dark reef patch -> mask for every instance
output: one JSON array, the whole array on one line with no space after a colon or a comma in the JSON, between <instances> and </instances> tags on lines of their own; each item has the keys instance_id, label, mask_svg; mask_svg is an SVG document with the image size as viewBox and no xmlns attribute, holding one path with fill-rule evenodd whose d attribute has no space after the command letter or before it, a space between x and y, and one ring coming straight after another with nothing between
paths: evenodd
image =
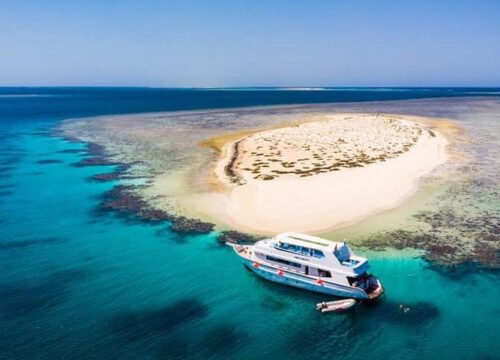
<instances>
[{"instance_id":1,"label":"dark reef patch","mask_svg":"<svg viewBox=\"0 0 500 360\"><path fill-rule=\"evenodd\" d=\"M115 211L123 215L128 216L132 215L143 221L154 223L166 221L171 222L171 230L178 233L187 234L206 234L211 232L215 225L198 219L190 219L183 216L174 215L162 210L154 208L135 192L139 186L129 185L117 185L103 195L103 199L99 211ZM108 159L110 156L107 152L104 146L95 143L89 142L85 151L88 157L78 162L73 164L73 166L80 167L102 165L113 165L117 167L113 172L100 174L92 176L91 180L102 182L134 177L128 177L123 175L129 168L138 162L127 164ZM63 137L65 140L73 142L82 142L77 139L72 138L68 139L61 131L55 130L53 136Z\"/></svg>"},{"instance_id":2,"label":"dark reef patch","mask_svg":"<svg viewBox=\"0 0 500 360\"><path fill-rule=\"evenodd\" d=\"M125 215L133 215L141 220L152 223L157 223L167 221L171 223L171 230L175 232L186 234L206 234L213 230L214 225L197 219L189 219L185 217L170 214L163 210L153 208L147 202L133 191L138 187L131 185L118 185L104 194L101 206L101 210L116 211Z\"/></svg>"},{"instance_id":3,"label":"dark reef patch","mask_svg":"<svg viewBox=\"0 0 500 360\"><path fill-rule=\"evenodd\" d=\"M375 249L381 249L390 247L398 249L408 248L417 249L425 251L424 259L443 265L452 265L476 263L481 266L500 270L500 209L498 201L500 194L500 189L498 185L498 156L494 138L490 138L487 142L478 142L463 145L473 147L471 155L475 158L465 165L461 165L454 169L456 176L452 176L440 190L438 196L422 210L411 217L408 227L390 231L382 231L360 239L359 244Z\"/></svg>"},{"instance_id":4,"label":"dark reef patch","mask_svg":"<svg viewBox=\"0 0 500 360\"><path fill-rule=\"evenodd\" d=\"M251 244L263 238L258 236L239 232L237 231L227 230L229 231L222 231L217 237L217 241L221 244L231 243L242 244Z\"/></svg>"},{"instance_id":5,"label":"dark reef patch","mask_svg":"<svg viewBox=\"0 0 500 360\"><path fill-rule=\"evenodd\" d=\"M225 358L239 358L234 354L248 341L249 335L240 328L233 324L227 323L223 323L214 326L203 332L203 337L199 340L193 340L193 336L188 330L176 331L166 339L161 341L155 350L155 358L160 359L189 359L194 358L198 359L211 358L217 359L220 355Z\"/></svg>"},{"instance_id":6,"label":"dark reef patch","mask_svg":"<svg viewBox=\"0 0 500 360\"><path fill-rule=\"evenodd\" d=\"M88 272L83 270L65 270L56 272L40 280L35 281L31 279L27 279L24 281L20 281L4 283L0 283L0 316L5 317L17 317L31 314L56 306L65 301L67 296L70 292L71 286L80 281L88 276Z\"/></svg>"},{"instance_id":7,"label":"dark reef patch","mask_svg":"<svg viewBox=\"0 0 500 360\"><path fill-rule=\"evenodd\" d=\"M242 346L248 337L247 333L241 330L237 326L230 324L221 324L209 330L199 345L201 350L209 354L206 355L220 355L234 352L237 348Z\"/></svg>"},{"instance_id":8,"label":"dark reef patch","mask_svg":"<svg viewBox=\"0 0 500 360\"><path fill-rule=\"evenodd\" d=\"M131 185L118 185L104 193L101 209L115 211L127 215L135 215L142 220L155 223L165 221L169 221L173 220L174 216L167 213L167 212L160 210L151 208L143 199L133 191L138 187Z\"/></svg>"},{"instance_id":9,"label":"dark reef patch","mask_svg":"<svg viewBox=\"0 0 500 360\"><path fill-rule=\"evenodd\" d=\"M80 161L76 163L75 163L71 165L77 167L96 166L105 166L116 165L120 165L120 163L115 161L108 160L107 158L103 157L99 157L95 156L97 157L91 157L83 159Z\"/></svg>"},{"instance_id":10,"label":"dark reef patch","mask_svg":"<svg viewBox=\"0 0 500 360\"><path fill-rule=\"evenodd\" d=\"M154 310L136 311L127 312L119 314L112 318L110 322L111 330L118 338L127 342L133 342L142 341L147 338L161 334L169 335L169 332L187 323L203 318L207 315L208 311L206 306L196 299L184 299L175 302L161 309Z\"/></svg>"},{"instance_id":11,"label":"dark reef patch","mask_svg":"<svg viewBox=\"0 0 500 360\"><path fill-rule=\"evenodd\" d=\"M88 151L85 149L62 149L64 150L60 150L59 153L66 154L80 154L85 153Z\"/></svg>"},{"instance_id":12,"label":"dark reef patch","mask_svg":"<svg viewBox=\"0 0 500 360\"><path fill-rule=\"evenodd\" d=\"M15 170L16 170L17 167L13 166L0 166L0 174L5 174L9 172L11 172Z\"/></svg>"},{"instance_id":13,"label":"dark reef patch","mask_svg":"<svg viewBox=\"0 0 500 360\"><path fill-rule=\"evenodd\" d=\"M214 224L209 223L196 219L189 219L185 217L181 216L176 216L172 222L171 230L175 232L187 234L206 234L211 232L214 228Z\"/></svg>"},{"instance_id":14,"label":"dark reef patch","mask_svg":"<svg viewBox=\"0 0 500 360\"><path fill-rule=\"evenodd\" d=\"M109 159L109 155L106 151L104 147L98 144L92 143L87 143L87 147L86 151L87 157L72 165L76 167L95 166L121 165L123 165L119 162L115 161Z\"/></svg>"},{"instance_id":15,"label":"dark reef patch","mask_svg":"<svg viewBox=\"0 0 500 360\"><path fill-rule=\"evenodd\" d=\"M124 164L117 166L117 168L112 172L93 175L90 180L101 182L112 181L124 178L123 174L126 170L130 168L130 165L124 165Z\"/></svg>"},{"instance_id":16,"label":"dark reef patch","mask_svg":"<svg viewBox=\"0 0 500 360\"><path fill-rule=\"evenodd\" d=\"M14 241L0 242L0 251L16 250L21 249L30 248L36 246L43 245L60 244L66 242L66 240L61 238L55 237L50 237L46 238L34 239L18 240Z\"/></svg>"},{"instance_id":17,"label":"dark reef patch","mask_svg":"<svg viewBox=\"0 0 500 360\"><path fill-rule=\"evenodd\" d=\"M463 282L470 279L469 283L471 284L475 282L474 277L479 275L484 276L489 276L500 277L500 269L496 268L488 267L476 262L464 262L459 264L449 265L445 265L441 264L431 261L426 261L426 269L436 272L439 275L447 279L454 281L458 281Z\"/></svg>"},{"instance_id":18,"label":"dark reef patch","mask_svg":"<svg viewBox=\"0 0 500 360\"><path fill-rule=\"evenodd\" d=\"M0 190L0 197L5 197L10 196L14 194L14 191L6 190Z\"/></svg>"},{"instance_id":19,"label":"dark reef patch","mask_svg":"<svg viewBox=\"0 0 500 360\"><path fill-rule=\"evenodd\" d=\"M182 360L191 359L195 357L193 352L190 349L189 335L183 336L177 333L176 333L168 339L161 342L159 346L155 350L154 358L161 360Z\"/></svg>"},{"instance_id":20,"label":"dark reef patch","mask_svg":"<svg viewBox=\"0 0 500 360\"><path fill-rule=\"evenodd\" d=\"M64 162L62 160L52 159L43 159L35 162L37 164L59 164Z\"/></svg>"}]
</instances>

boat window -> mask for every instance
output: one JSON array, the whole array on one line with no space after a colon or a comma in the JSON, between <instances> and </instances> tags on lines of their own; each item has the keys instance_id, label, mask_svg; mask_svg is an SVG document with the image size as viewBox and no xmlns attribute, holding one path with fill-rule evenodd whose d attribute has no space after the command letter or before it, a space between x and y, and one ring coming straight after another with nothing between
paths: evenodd
<instances>
[{"instance_id":1,"label":"boat window","mask_svg":"<svg viewBox=\"0 0 500 360\"><path fill-rule=\"evenodd\" d=\"M303 255L308 256L310 255L310 249L305 247L299 247L299 253Z\"/></svg>"},{"instance_id":2,"label":"boat window","mask_svg":"<svg viewBox=\"0 0 500 360\"><path fill-rule=\"evenodd\" d=\"M320 250L313 249L301 246L285 243L280 242L275 246L279 249L287 251L306 256L312 256L318 258L323 258L325 257L324 253Z\"/></svg>"},{"instance_id":3,"label":"boat window","mask_svg":"<svg viewBox=\"0 0 500 360\"><path fill-rule=\"evenodd\" d=\"M324 258L325 256L323 252L319 250L313 249L312 250L312 256L318 258Z\"/></svg>"},{"instance_id":4,"label":"boat window","mask_svg":"<svg viewBox=\"0 0 500 360\"><path fill-rule=\"evenodd\" d=\"M283 259L278 258L271 256L266 256L266 259L272 261L287 265L299 268L301 268L301 264L300 264Z\"/></svg>"},{"instance_id":5,"label":"boat window","mask_svg":"<svg viewBox=\"0 0 500 360\"><path fill-rule=\"evenodd\" d=\"M354 286L352 285L356 286L359 286L359 279L355 277L351 277L347 276L347 278L349 285Z\"/></svg>"},{"instance_id":6,"label":"boat window","mask_svg":"<svg viewBox=\"0 0 500 360\"><path fill-rule=\"evenodd\" d=\"M351 268L356 266L360 261L355 259L351 259L349 258L343 261L342 260L342 265L348 266L351 267Z\"/></svg>"},{"instance_id":7,"label":"boat window","mask_svg":"<svg viewBox=\"0 0 500 360\"><path fill-rule=\"evenodd\" d=\"M318 275L321 277L331 277L331 275L330 271L322 270L323 269L318 269Z\"/></svg>"}]
</instances>

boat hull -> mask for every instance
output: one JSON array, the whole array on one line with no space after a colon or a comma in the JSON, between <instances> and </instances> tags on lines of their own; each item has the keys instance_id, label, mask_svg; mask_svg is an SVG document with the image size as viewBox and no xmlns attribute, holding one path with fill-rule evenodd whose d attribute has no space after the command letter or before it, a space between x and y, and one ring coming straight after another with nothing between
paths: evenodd
<instances>
[{"instance_id":1,"label":"boat hull","mask_svg":"<svg viewBox=\"0 0 500 360\"><path fill-rule=\"evenodd\" d=\"M325 282L319 284L313 279L297 274L282 272L278 274L277 270L269 267L260 265L256 266L252 261L245 259L243 262L245 267L257 275L267 280L278 283L313 292L340 297L359 299L367 299L368 295L360 289L352 288Z\"/></svg>"}]
</instances>

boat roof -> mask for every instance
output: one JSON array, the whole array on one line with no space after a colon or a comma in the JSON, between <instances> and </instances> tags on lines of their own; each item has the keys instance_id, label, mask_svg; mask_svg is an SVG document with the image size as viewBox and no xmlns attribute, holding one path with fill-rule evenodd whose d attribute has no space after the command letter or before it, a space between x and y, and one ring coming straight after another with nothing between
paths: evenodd
<instances>
[{"instance_id":1,"label":"boat roof","mask_svg":"<svg viewBox=\"0 0 500 360\"><path fill-rule=\"evenodd\" d=\"M320 250L323 249L333 248L337 245L338 246L344 245L341 243L324 239L314 236L299 233L291 232L286 232L275 236L275 239L280 242L285 242L291 244L312 248Z\"/></svg>"}]
</instances>

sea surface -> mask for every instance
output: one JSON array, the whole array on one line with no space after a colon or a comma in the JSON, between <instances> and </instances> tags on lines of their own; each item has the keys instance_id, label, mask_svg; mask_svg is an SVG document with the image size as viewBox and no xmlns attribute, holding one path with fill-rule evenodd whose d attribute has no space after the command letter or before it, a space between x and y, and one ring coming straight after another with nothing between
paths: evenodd
<instances>
[{"instance_id":1,"label":"sea surface","mask_svg":"<svg viewBox=\"0 0 500 360\"><path fill-rule=\"evenodd\" d=\"M113 166L75 166L85 155L86 145L51 136L52 130L65 119L98 115L270 105L396 100L464 96L500 96L500 89L454 88L371 88L271 89L35 88L0 88L0 359L335 359L500 359L500 273L471 264L446 268L404 252L379 253L371 260L372 270L383 282L387 293L380 302L372 305L363 304L348 314L324 316L317 313L313 306L326 297L265 282L245 270L230 248L218 245L215 233L196 236L181 235L170 231L168 223L151 224L100 209L101 197L117 183L92 181L91 176L113 170ZM410 308L408 312L400 312L401 303ZM474 135L474 123L468 122L469 130Z\"/></svg>"}]
</instances>

